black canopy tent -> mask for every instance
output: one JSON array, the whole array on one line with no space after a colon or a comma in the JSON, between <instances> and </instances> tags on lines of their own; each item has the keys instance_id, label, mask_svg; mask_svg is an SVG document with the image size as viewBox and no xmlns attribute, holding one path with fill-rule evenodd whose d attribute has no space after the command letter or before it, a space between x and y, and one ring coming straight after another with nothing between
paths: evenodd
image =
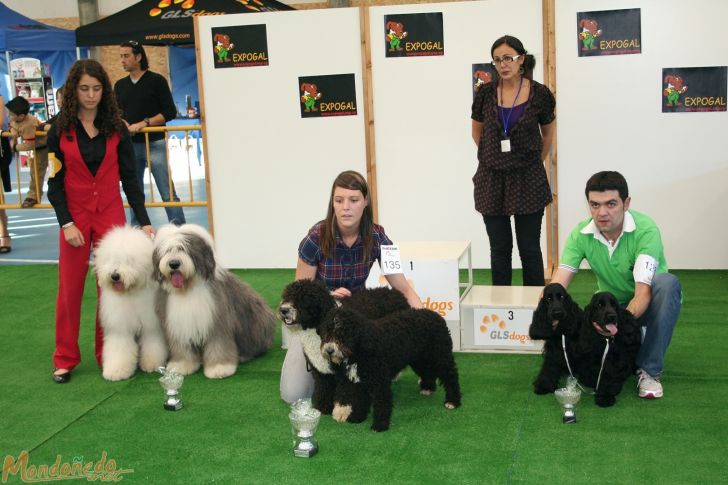
<instances>
[{"instance_id":1,"label":"black canopy tent","mask_svg":"<svg viewBox=\"0 0 728 485\"><path fill-rule=\"evenodd\" d=\"M275 0L143 0L114 14L76 29L76 42L78 46L94 46L117 45L132 38L146 45L161 45L190 44L194 43L193 17L200 15L215 15L293 10L293 8Z\"/></svg>"}]
</instances>

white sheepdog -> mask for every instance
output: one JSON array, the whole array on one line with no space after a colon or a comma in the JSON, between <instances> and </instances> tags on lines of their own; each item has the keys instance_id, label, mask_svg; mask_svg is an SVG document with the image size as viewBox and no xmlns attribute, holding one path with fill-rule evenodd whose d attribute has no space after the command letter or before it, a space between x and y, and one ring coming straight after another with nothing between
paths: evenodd
<instances>
[{"instance_id":1,"label":"white sheepdog","mask_svg":"<svg viewBox=\"0 0 728 485\"><path fill-rule=\"evenodd\" d=\"M159 284L156 308L170 347L170 361L166 366L186 375L196 372L202 363L207 378L224 378L236 373L238 363L250 360L266 352L272 344L275 328L275 317L266 302L248 285L218 264L211 235L202 226L186 224L181 226L167 225L161 227L155 236L154 265L155 278Z\"/></svg>"},{"instance_id":2,"label":"white sheepdog","mask_svg":"<svg viewBox=\"0 0 728 485\"><path fill-rule=\"evenodd\" d=\"M143 371L150 372L165 364L168 356L167 344L154 308L157 285L153 278L153 241L140 229L124 225L113 229L104 236L95 250L95 270L101 291L99 308L104 337L102 357L104 378L111 381L127 379L133 375L138 365Z\"/></svg>"}]
</instances>

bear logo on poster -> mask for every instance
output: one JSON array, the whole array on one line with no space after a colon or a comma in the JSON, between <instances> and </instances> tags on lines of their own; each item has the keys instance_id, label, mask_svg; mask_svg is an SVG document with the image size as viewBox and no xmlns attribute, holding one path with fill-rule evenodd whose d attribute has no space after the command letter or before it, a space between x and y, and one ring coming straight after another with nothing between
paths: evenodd
<instances>
[{"instance_id":1,"label":"bear logo on poster","mask_svg":"<svg viewBox=\"0 0 728 485\"><path fill-rule=\"evenodd\" d=\"M234 46L229 36L225 34L216 34L214 37L215 46L214 51L218 58L217 62L220 63L230 62L231 61L228 57L229 52Z\"/></svg>"},{"instance_id":2,"label":"bear logo on poster","mask_svg":"<svg viewBox=\"0 0 728 485\"><path fill-rule=\"evenodd\" d=\"M667 87L663 90L663 94L666 98L668 107L672 107L681 106L680 95L686 92L688 88L685 83L682 77L672 74L665 76L664 82L667 83Z\"/></svg>"},{"instance_id":3,"label":"bear logo on poster","mask_svg":"<svg viewBox=\"0 0 728 485\"><path fill-rule=\"evenodd\" d=\"M404 25L399 22L390 21L386 23L386 28L388 32L385 36L386 41L389 43L389 52L402 51L403 49L400 45L402 40L407 36L407 32L404 29Z\"/></svg>"},{"instance_id":4,"label":"bear logo on poster","mask_svg":"<svg viewBox=\"0 0 728 485\"><path fill-rule=\"evenodd\" d=\"M476 70L473 76L476 80L473 86L475 91L479 90L482 86L492 81L492 74L489 72L481 70Z\"/></svg>"},{"instance_id":5,"label":"bear logo on poster","mask_svg":"<svg viewBox=\"0 0 728 485\"><path fill-rule=\"evenodd\" d=\"M316 84L302 83L300 89L302 94L301 98L300 98L305 107L305 112L319 111L315 106L316 101L320 99L323 93L318 92L318 88Z\"/></svg>"},{"instance_id":6,"label":"bear logo on poster","mask_svg":"<svg viewBox=\"0 0 728 485\"><path fill-rule=\"evenodd\" d=\"M602 30L598 28L598 23L596 20L588 19L583 19L578 23L582 31L578 36L582 43L582 50L593 50L597 48L594 44L597 37L601 36Z\"/></svg>"}]
</instances>

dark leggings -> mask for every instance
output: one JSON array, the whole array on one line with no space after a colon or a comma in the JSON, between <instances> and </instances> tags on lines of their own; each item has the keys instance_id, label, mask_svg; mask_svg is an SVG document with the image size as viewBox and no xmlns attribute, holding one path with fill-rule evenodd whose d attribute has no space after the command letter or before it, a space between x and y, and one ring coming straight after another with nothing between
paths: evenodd
<instances>
[{"instance_id":1,"label":"dark leggings","mask_svg":"<svg viewBox=\"0 0 728 485\"><path fill-rule=\"evenodd\" d=\"M523 286L544 286L544 266L540 243L541 227L544 210L532 214L514 215L516 237L523 270ZM483 216L489 238L492 274L492 285L510 286L512 282L512 253L513 249L512 230L509 216Z\"/></svg>"}]
</instances>

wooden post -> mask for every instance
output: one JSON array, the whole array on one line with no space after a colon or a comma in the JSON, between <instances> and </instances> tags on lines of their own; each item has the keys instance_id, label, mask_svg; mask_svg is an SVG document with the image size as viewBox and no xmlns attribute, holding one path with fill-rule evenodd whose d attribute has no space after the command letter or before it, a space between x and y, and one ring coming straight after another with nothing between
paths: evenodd
<instances>
[{"instance_id":1,"label":"wooden post","mask_svg":"<svg viewBox=\"0 0 728 485\"><path fill-rule=\"evenodd\" d=\"M370 30L369 9L365 6L359 7L360 13L361 46L363 89L364 110L366 155L367 169L367 177L370 193L370 203L372 208L374 221L378 222L378 202L377 191L376 160L373 99L371 51L369 47L371 43L370 34Z\"/></svg>"},{"instance_id":2,"label":"wooden post","mask_svg":"<svg viewBox=\"0 0 728 485\"><path fill-rule=\"evenodd\" d=\"M559 259L558 222L558 197L557 158L557 136L555 133L549 157L546 163L546 169L553 195L553 201L546 211L547 256L546 271L546 281L550 280L551 276L558 266ZM556 86L555 26L555 0L542 0L543 32L544 76L544 84L556 95L557 91Z\"/></svg>"},{"instance_id":3,"label":"wooden post","mask_svg":"<svg viewBox=\"0 0 728 485\"><path fill-rule=\"evenodd\" d=\"M212 207L212 194L210 182L210 159L208 155L208 146L206 134L206 114L203 84L201 52L201 38L199 28L198 19L196 16L193 20L196 57L196 62L198 85L198 90L200 98L200 110L201 140L203 143L203 151L205 163L205 184L207 199L208 232L214 237L214 221Z\"/></svg>"}]
</instances>

